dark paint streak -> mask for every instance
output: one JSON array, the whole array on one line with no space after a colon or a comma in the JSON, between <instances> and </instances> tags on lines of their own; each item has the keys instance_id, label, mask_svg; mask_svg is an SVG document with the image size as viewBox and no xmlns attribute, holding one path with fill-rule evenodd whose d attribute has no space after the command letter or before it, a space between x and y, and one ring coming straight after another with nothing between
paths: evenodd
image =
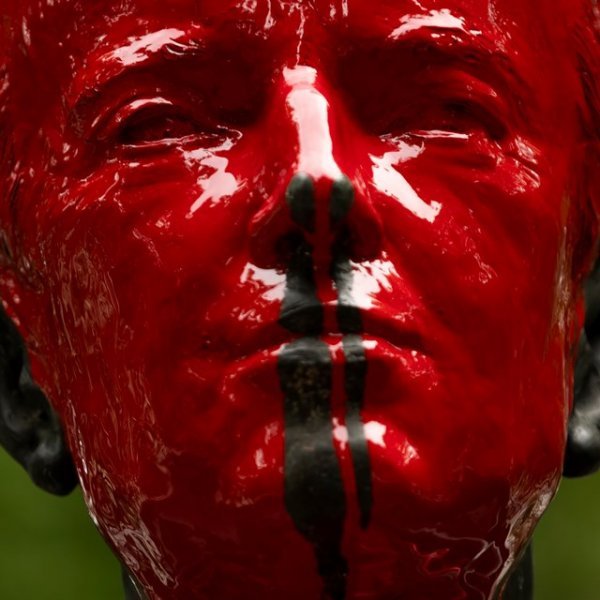
<instances>
[{"instance_id":1,"label":"dark paint streak","mask_svg":"<svg viewBox=\"0 0 600 600\"><path fill-rule=\"evenodd\" d=\"M320 574L324 581L326 597L335 600L342 600L345 596L347 565L341 553L341 548L346 510L345 495L340 468L333 440L331 403L332 367L328 345L316 338L306 337L295 341L285 347L279 356L279 373L282 389L285 395L284 425L285 429L285 505L298 530L314 547Z\"/></svg>"},{"instance_id":2,"label":"dark paint streak","mask_svg":"<svg viewBox=\"0 0 600 600\"><path fill-rule=\"evenodd\" d=\"M323 308L317 294L314 273L313 249L302 234L291 234L290 240L293 250L289 260L284 297L279 322L289 331L304 336L282 348L278 363L278 372L284 397L285 456L284 467L284 494L286 508L299 532L313 545L320 575L323 579L325 599L344 600L346 593L347 564L341 550L346 514L346 500L341 470L334 443L332 425L332 362L329 346L317 337L323 333ZM354 192L349 179L343 178L332 183L329 208L331 230L342 228L331 249L330 275L338 292L337 316L339 330L343 335L343 348L345 359L344 382L347 405L345 418L356 486L361 528L366 528L370 521L372 506L372 478L368 447L361 415L365 390L367 360L361 337L362 319L352 295L353 276L348 249L350 236L343 224L354 202ZM293 220L305 233L315 231L316 207L314 183L301 173L293 178L285 195Z\"/></svg>"},{"instance_id":3,"label":"dark paint streak","mask_svg":"<svg viewBox=\"0 0 600 600\"><path fill-rule=\"evenodd\" d=\"M323 332L323 308L317 296L316 287L313 276L313 270L312 247L303 239L291 240L295 248L290 258L286 279L286 286L279 319L279 323L290 332L302 335L317 336Z\"/></svg>"},{"instance_id":4,"label":"dark paint streak","mask_svg":"<svg viewBox=\"0 0 600 600\"><path fill-rule=\"evenodd\" d=\"M362 340L358 335L348 335L343 338L343 348L346 359L345 380L345 388L347 399L346 424L355 477L357 495L360 511L360 525L364 530L368 527L370 520L373 500L371 467L367 440L361 414L364 396L366 375L368 364Z\"/></svg>"},{"instance_id":5,"label":"dark paint streak","mask_svg":"<svg viewBox=\"0 0 600 600\"><path fill-rule=\"evenodd\" d=\"M346 218L354 203L354 190L351 182L347 177L343 176L334 182L331 189L330 214L330 222L332 227L336 225Z\"/></svg>"},{"instance_id":6,"label":"dark paint streak","mask_svg":"<svg viewBox=\"0 0 600 600\"><path fill-rule=\"evenodd\" d=\"M362 528L367 528L370 521L373 499L371 466L366 436L361 414L364 401L366 378L368 364L362 339L359 334L363 329L360 309L356 306L352 293L353 277L351 264L343 251L343 247L341 243L336 250L332 267L332 274L338 293L338 304L337 311L338 325L342 333L346 334L343 339L343 346L346 362L344 378L347 401L346 420L349 446L351 453L360 513L360 524Z\"/></svg>"},{"instance_id":7,"label":"dark paint streak","mask_svg":"<svg viewBox=\"0 0 600 600\"><path fill-rule=\"evenodd\" d=\"M345 358L345 370L344 375L347 406L345 419L354 472L357 497L360 511L360 524L363 529L367 528L370 522L373 499L371 464L366 436L361 414L363 407L368 363L362 339L359 334L363 332L363 323L359 307L356 305L352 292L354 282L352 268L349 258L351 234L345 227L333 248L331 274L338 292L337 318L340 331L344 334L343 347ZM343 177L332 184L330 207L330 217L333 228L343 223L354 204L354 189L348 177Z\"/></svg>"},{"instance_id":8,"label":"dark paint streak","mask_svg":"<svg viewBox=\"0 0 600 600\"><path fill-rule=\"evenodd\" d=\"M300 235L290 239L293 249L288 266L285 291L279 322L289 331L305 336L285 346L281 351L278 362L278 372L284 397L284 499L286 508L299 532L313 545L319 573L323 580L325 599L344 600L346 593L347 564L341 550L346 512L346 500L341 471L334 444L332 426L332 364L329 347L317 337L323 332L323 308L318 298L314 276L312 246ZM286 200L294 221L309 233L315 226L315 206L313 182L301 174L292 179L286 194Z\"/></svg>"},{"instance_id":9,"label":"dark paint streak","mask_svg":"<svg viewBox=\"0 0 600 600\"><path fill-rule=\"evenodd\" d=\"M293 177L286 191L286 200L291 212L292 219L305 230L311 233L315 231L316 214L316 210L314 194L314 184L311 178L307 175L300 173Z\"/></svg>"}]
</instances>

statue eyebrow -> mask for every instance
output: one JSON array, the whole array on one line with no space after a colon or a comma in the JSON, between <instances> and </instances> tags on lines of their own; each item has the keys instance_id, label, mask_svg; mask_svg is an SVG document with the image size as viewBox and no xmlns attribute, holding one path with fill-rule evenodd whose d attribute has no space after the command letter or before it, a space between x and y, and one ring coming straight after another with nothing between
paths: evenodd
<instances>
[{"instance_id":1,"label":"statue eyebrow","mask_svg":"<svg viewBox=\"0 0 600 600\"><path fill-rule=\"evenodd\" d=\"M397 39L410 32L428 30L434 32L451 32L461 34L481 35L482 31L471 28L467 30L465 17L453 15L449 9L442 9L440 10L432 10L424 14L408 14L403 16L400 20L400 24L390 33L389 37L393 39Z\"/></svg>"},{"instance_id":2,"label":"statue eyebrow","mask_svg":"<svg viewBox=\"0 0 600 600\"><path fill-rule=\"evenodd\" d=\"M492 43L479 31L460 29L453 27L413 27L391 34L385 40L364 40L366 48L370 47L379 55L392 64L402 65L418 54L435 66L445 62L452 67L459 67L479 77L487 82L512 104L518 113L528 113L536 110L537 103L534 91L530 84L528 74L515 63L508 52Z\"/></svg>"},{"instance_id":3,"label":"statue eyebrow","mask_svg":"<svg viewBox=\"0 0 600 600\"><path fill-rule=\"evenodd\" d=\"M455 82L452 91L460 104L462 98L472 97L477 104L494 110L499 109L503 116L514 124L516 130L536 140L543 132L543 124L537 116L548 99L534 87L537 80L536 63L521 60L510 46L502 46L489 36L468 28L422 26L405 28L397 35L382 34L376 29L351 30L339 33L338 56L339 62L335 76L355 113L368 121L379 115L378 97L398 98L398 102L427 93L427 100L445 102L449 88L442 86L435 87L435 82ZM366 89L364 81L357 73L367 73L375 90ZM489 88L489 97L474 94L475 89ZM495 105L491 104L491 98L495 98Z\"/></svg>"},{"instance_id":4,"label":"statue eyebrow","mask_svg":"<svg viewBox=\"0 0 600 600\"><path fill-rule=\"evenodd\" d=\"M140 36L128 38L127 43L91 56L86 62L85 68L77 74L66 95L67 107L72 110L76 110L77 106L101 94L105 87L126 73L169 60L179 60L203 54L208 44L207 31L198 31L200 27L196 27L190 32L172 28L164 29Z\"/></svg>"}]
</instances>

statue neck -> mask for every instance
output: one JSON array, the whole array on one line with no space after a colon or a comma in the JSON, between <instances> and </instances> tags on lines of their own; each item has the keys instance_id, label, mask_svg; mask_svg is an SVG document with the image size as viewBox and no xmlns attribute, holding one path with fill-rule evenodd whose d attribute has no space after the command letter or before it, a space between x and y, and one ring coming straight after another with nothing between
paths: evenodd
<instances>
[{"instance_id":1,"label":"statue neck","mask_svg":"<svg viewBox=\"0 0 600 600\"><path fill-rule=\"evenodd\" d=\"M510 579L505 592L502 598L497 600L533 600L533 563L531 546L530 545ZM147 600L146 596L130 574L123 567L123 580L125 596L125 600Z\"/></svg>"}]
</instances>

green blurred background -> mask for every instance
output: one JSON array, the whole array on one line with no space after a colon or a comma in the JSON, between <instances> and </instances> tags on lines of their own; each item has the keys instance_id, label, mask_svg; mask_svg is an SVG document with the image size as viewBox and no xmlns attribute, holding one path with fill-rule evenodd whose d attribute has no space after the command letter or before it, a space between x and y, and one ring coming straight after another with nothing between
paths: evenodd
<instances>
[{"instance_id":1,"label":"green blurred background","mask_svg":"<svg viewBox=\"0 0 600 600\"><path fill-rule=\"evenodd\" d=\"M0 493L0 600L120 600L122 596L118 565L99 537L86 513L80 492L65 499L51 497L35 489L22 470L0 450L0 480L3 486ZM564 482L560 492L541 524L535 539L536 567L536 600L600 600L600 512L597 508L600 497L600 476L580 481Z\"/></svg>"}]
</instances>

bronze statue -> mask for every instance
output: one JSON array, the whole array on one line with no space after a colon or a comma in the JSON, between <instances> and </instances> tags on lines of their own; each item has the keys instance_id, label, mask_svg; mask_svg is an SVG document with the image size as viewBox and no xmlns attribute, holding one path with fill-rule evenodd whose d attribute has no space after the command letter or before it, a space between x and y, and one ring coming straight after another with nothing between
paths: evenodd
<instances>
[{"instance_id":1,"label":"bronze statue","mask_svg":"<svg viewBox=\"0 0 600 600\"><path fill-rule=\"evenodd\" d=\"M530 538L562 477L594 472L600 464L597 277L589 275L598 250L599 15L592 0L515 0L174 0L3 0L0 33L0 293L5 311L0 330L0 441L43 489L64 495L80 482L92 518L125 567L127 595L155 600L396 600L531 600ZM588 280L587 318L583 300Z\"/></svg>"}]
</instances>

